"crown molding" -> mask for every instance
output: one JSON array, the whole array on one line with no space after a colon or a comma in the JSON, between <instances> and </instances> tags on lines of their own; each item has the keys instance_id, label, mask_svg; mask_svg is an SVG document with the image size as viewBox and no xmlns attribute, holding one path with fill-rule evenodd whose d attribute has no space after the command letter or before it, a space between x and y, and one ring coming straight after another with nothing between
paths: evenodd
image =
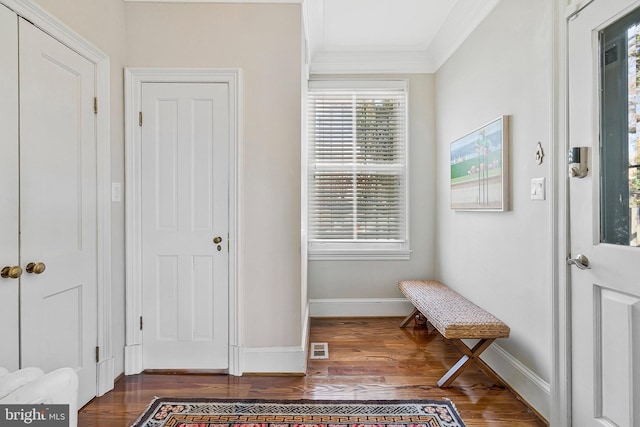
<instances>
[{"instance_id":1,"label":"crown molding","mask_svg":"<svg viewBox=\"0 0 640 427\"><path fill-rule=\"evenodd\" d=\"M435 66L434 72L441 67L446 61L462 44L476 28L489 14L499 2L499 0L458 0L456 4L451 12L442 25L427 49Z\"/></svg>"},{"instance_id":2,"label":"crown molding","mask_svg":"<svg viewBox=\"0 0 640 427\"><path fill-rule=\"evenodd\" d=\"M365 50L349 51L326 50L324 42L324 5L322 0L303 0L305 7L305 23L307 34L311 74L336 74L435 73L460 46L495 7L500 0L458 0L450 13L430 43L426 47L391 50L387 47L370 47Z\"/></svg>"},{"instance_id":3,"label":"crown molding","mask_svg":"<svg viewBox=\"0 0 640 427\"><path fill-rule=\"evenodd\" d=\"M435 71L434 64L428 57L425 51L387 51L383 52L371 51L342 51L340 52L319 52L312 57L310 73L315 75L322 74L398 74L431 73Z\"/></svg>"},{"instance_id":4,"label":"crown molding","mask_svg":"<svg viewBox=\"0 0 640 427\"><path fill-rule=\"evenodd\" d=\"M315 53L322 51L324 47L324 0L302 0L302 8L304 28L308 46L308 54L310 59Z\"/></svg>"}]
</instances>

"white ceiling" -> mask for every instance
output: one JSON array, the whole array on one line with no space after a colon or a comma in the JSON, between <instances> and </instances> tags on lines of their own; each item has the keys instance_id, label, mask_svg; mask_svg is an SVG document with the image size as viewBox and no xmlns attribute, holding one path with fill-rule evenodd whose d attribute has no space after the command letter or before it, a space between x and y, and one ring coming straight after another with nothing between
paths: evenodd
<instances>
[{"instance_id":1,"label":"white ceiling","mask_svg":"<svg viewBox=\"0 0 640 427\"><path fill-rule=\"evenodd\" d=\"M306 32L309 45L308 59L311 74L344 73L392 73L435 72L497 4L499 0L303 0Z\"/></svg>"}]
</instances>

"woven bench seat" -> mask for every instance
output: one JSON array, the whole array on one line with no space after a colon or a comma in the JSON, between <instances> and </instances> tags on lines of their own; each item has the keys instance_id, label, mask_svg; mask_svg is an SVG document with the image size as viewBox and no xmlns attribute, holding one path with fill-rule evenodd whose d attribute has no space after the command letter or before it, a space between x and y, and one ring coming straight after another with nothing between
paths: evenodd
<instances>
[{"instance_id":1,"label":"woven bench seat","mask_svg":"<svg viewBox=\"0 0 640 427\"><path fill-rule=\"evenodd\" d=\"M403 281L398 284L400 289L405 296L445 338L449 339L454 338L508 338L511 329L496 317L468 300L458 293L437 281Z\"/></svg>"},{"instance_id":2,"label":"woven bench seat","mask_svg":"<svg viewBox=\"0 0 640 427\"><path fill-rule=\"evenodd\" d=\"M437 382L440 387L449 386L453 381L470 363L474 362L498 384L504 385L503 381L478 357L496 338L508 338L511 329L504 323L490 313L474 304L458 293L437 281L427 280L425 281L401 281L398 285L400 290L415 307L414 311L402 321L401 327L406 327L415 317L420 312L427 320L444 338L452 341L465 355ZM471 349L464 344L460 339L479 339L480 341Z\"/></svg>"}]
</instances>

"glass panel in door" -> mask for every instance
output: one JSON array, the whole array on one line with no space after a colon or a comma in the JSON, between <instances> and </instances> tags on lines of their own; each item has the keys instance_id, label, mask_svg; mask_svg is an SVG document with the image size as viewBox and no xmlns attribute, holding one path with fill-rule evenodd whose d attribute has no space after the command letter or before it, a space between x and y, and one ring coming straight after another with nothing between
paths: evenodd
<instances>
[{"instance_id":1,"label":"glass panel in door","mask_svg":"<svg viewBox=\"0 0 640 427\"><path fill-rule=\"evenodd\" d=\"M604 29L600 34L601 58L601 91L600 98L601 106L600 165L601 169L600 220L600 242L605 243L638 247L640 243L638 232L640 228L640 61L640 10L637 10Z\"/></svg>"}]
</instances>

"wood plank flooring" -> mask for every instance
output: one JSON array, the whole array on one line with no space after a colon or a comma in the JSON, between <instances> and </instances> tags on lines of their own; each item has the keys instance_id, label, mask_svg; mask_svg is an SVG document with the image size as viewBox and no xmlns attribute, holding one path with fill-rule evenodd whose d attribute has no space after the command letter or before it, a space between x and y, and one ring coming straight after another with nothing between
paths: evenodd
<instances>
[{"instance_id":1,"label":"wood plank flooring","mask_svg":"<svg viewBox=\"0 0 640 427\"><path fill-rule=\"evenodd\" d=\"M405 329L398 328L401 318L350 318L334 319L319 318L311 320L310 342L329 342L329 360L309 360L307 376L279 376L247 375L240 377L221 375L170 375L144 374L124 377L117 382L113 391L93 400L79 412L80 427L130 426L145 409L154 396L188 397L340 400L393 399L452 399L467 426L499 426L503 427L546 426L545 422L541 419L507 389L497 387L476 366L469 366L449 389L438 388L436 382L460 357L459 351L431 328L409 326Z\"/></svg>"}]
</instances>

